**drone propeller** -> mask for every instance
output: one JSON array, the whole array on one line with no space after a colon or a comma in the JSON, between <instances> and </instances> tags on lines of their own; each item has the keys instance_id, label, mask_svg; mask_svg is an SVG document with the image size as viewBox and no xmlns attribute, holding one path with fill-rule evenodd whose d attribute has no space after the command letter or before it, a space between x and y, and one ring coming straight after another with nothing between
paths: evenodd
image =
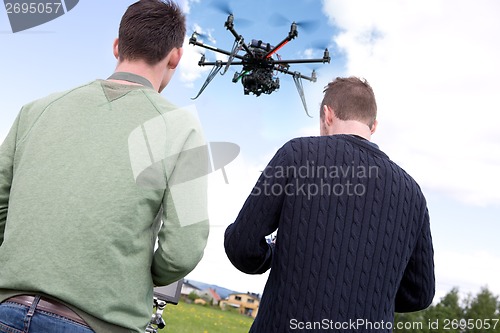
<instances>
[{"instance_id":1,"label":"drone propeller","mask_svg":"<svg viewBox=\"0 0 500 333\"><path fill-rule=\"evenodd\" d=\"M329 49L331 48L331 44L329 40L325 39L321 39L317 40L314 40L309 43L309 48L311 48L315 50L322 50Z\"/></svg>"},{"instance_id":2,"label":"drone propeller","mask_svg":"<svg viewBox=\"0 0 500 333\"><path fill-rule=\"evenodd\" d=\"M270 20L270 24L276 27L279 27L292 24L294 23L300 28L307 32L312 32L317 29L319 25L318 21L312 20L294 21L290 20L286 17L279 13L275 13L271 15Z\"/></svg>"},{"instance_id":3,"label":"drone propeller","mask_svg":"<svg viewBox=\"0 0 500 333\"><path fill-rule=\"evenodd\" d=\"M216 0L212 2L211 6L218 11L229 16L232 15L234 16L234 12L230 5L228 1L220 0ZM235 24L241 27L246 27L250 26L253 22L249 20L240 18L233 19Z\"/></svg>"},{"instance_id":4,"label":"drone propeller","mask_svg":"<svg viewBox=\"0 0 500 333\"><path fill-rule=\"evenodd\" d=\"M318 74L317 74L319 67L317 66L306 66L310 71L311 69L311 73L310 77L312 82L317 82Z\"/></svg>"},{"instance_id":5,"label":"drone propeller","mask_svg":"<svg viewBox=\"0 0 500 333\"><path fill-rule=\"evenodd\" d=\"M212 2L212 6L220 12L225 14L228 15L233 15L234 13L232 9L227 1L223 1L217 0Z\"/></svg>"},{"instance_id":6,"label":"drone propeller","mask_svg":"<svg viewBox=\"0 0 500 333\"><path fill-rule=\"evenodd\" d=\"M197 38L198 40L198 36L202 41L206 40L210 40L211 38L210 36L204 33L197 32L196 30L193 30L191 34L191 36Z\"/></svg>"},{"instance_id":7,"label":"drone propeller","mask_svg":"<svg viewBox=\"0 0 500 333\"><path fill-rule=\"evenodd\" d=\"M195 52L200 56L203 57L207 56L206 55L202 48L198 47L195 46L194 51Z\"/></svg>"}]
</instances>

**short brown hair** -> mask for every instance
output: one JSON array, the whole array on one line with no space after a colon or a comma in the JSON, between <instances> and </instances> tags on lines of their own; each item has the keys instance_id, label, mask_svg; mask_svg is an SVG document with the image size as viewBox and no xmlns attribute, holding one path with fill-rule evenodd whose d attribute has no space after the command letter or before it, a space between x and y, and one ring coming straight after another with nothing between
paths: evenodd
<instances>
[{"instance_id":1,"label":"short brown hair","mask_svg":"<svg viewBox=\"0 0 500 333\"><path fill-rule=\"evenodd\" d=\"M371 128L376 120L377 112L377 107L374 93L370 85L366 80L355 77L342 78L338 77L324 88L324 97L321 106L320 115L323 120L324 116L324 104L332 108L336 117L342 120L356 120L365 123Z\"/></svg>"},{"instance_id":2,"label":"short brown hair","mask_svg":"<svg viewBox=\"0 0 500 333\"><path fill-rule=\"evenodd\" d=\"M186 32L186 21L185 16L177 4L172 0L140 0L128 7L120 22L118 51L120 60L144 60L150 65L156 64L167 56L172 49L182 47Z\"/></svg>"}]
</instances>

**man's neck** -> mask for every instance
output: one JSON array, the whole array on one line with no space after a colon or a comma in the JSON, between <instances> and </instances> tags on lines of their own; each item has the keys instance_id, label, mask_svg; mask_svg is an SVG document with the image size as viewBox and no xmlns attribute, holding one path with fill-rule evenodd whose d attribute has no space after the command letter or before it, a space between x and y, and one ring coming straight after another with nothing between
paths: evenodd
<instances>
[{"instance_id":1,"label":"man's neck","mask_svg":"<svg viewBox=\"0 0 500 333\"><path fill-rule=\"evenodd\" d=\"M126 61L122 61L116 66L115 72L126 72L135 74L143 77L150 81L156 91L159 91L160 86L161 82L161 78L158 74L158 69L155 69L155 67L150 66L143 62L139 61L132 62ZM132 82L120 80L113 80L113 79L109 81L117 82L122 84L133 85L140 85L140 84Z\"/></svg>"},{"instance_id":2,"label":"man's neck","mask_svg":"<svg viewBox=\"0 0 500 333\"><path fill-rule=\"evenodd\" d=\"M345 134L356 135L366 139L370 141L372 132L368 126L358 121L350 120L345 121L340 121L330 128L327 135Z\"/></svg>"}]
</instances>

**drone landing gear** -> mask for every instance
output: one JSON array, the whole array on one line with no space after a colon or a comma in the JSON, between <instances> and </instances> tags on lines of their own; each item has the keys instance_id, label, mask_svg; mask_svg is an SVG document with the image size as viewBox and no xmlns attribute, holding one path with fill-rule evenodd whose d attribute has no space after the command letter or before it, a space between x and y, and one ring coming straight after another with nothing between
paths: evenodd
<instances>
[{"instance_id":1,"label":"drone landing gear","mask_svg":"<svg viewBox=\"0 0 500 333\"><path fill-rule=\"evenodd\" d=\"M242 49L243 41L243 39L239 40L235 40L231 53L228 59L224 69L221 75L224 75L228 70L234 59L236 54Z\"/></svg>"},{"instance_id":2,"label":"drone landing gear","mask_svg":"<svg viewBox=\"0 0 500 333\"><path fill-rule=\"evenodd\" d=\"M312 117L308 112L307 104L306 103L304 91L302 82L300 74L301 73L295 72L293 74L293 79L295 83L297 89L303 104L306 113L311 119Z\"/></svg>"},{"instance_id":3,"label":"drone landing gear","mask_svg":"<svg viewBox=\"0 0 500 333\"><path fill-rule=\"evenodd\" d=\"M221 69L223 65L222 61L217 61L213 67L207 78L205 82L198 93L193 99L192 97L193 100L198 98L208 85L213 79Z\"/></svg>"}]
</instances>

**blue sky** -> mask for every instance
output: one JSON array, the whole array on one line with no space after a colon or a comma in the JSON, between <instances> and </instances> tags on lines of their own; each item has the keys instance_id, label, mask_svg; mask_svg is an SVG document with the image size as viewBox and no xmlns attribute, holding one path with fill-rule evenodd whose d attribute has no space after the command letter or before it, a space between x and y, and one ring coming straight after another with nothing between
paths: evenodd
<instances>
[{"instance_id":1,"label":"blue sky","mask_svg":"<svg viewBox=\"0 0 500 333\"><path fill-rule=\"evenodd\" d=\"M204 260L188 277L240 291L261 292L267 276L249 276L235 270L226 258L222 243L225 227L233 221L262 169L280 146L293 137L318 134L319 118L317 114L323 88L333 77L354 75L364 77L371 83L378 100L380 125L373 139L390 157L410 173L420 184L428 200L435 248L438 298L455 286L464 293L475 292L485 285L500 296L500 244L497 240L500 234L500 133L497 128L500 121L500 47L498 43L500 3L494 0L426 0L422 1L398 0L304 0L292 2L281 0L231 1L234 16L253 22L236 28L246 41L257 38L275 45L288 34L289 25L271 26L270 19L276 11L289 19L299 21L316 19L320 24L315 32L299 31L299 37L280 51L283 58L321 57L321 52L310 47L318 41L330 47L332 64L295 67L306 74L316 67L319 77L317 83L303 82L312 119L306 116L292 79L281 76L281 89L270 96L244 96L242 86L231 82L232 72L217 77L199 98L192 101L209 72L197 66L200 54L186 42L184 57L174 79L163 93L164 97L181 106L192 105L196 107L208 140L234 142L241 147L241 155L226 168L230 183L226 185L221 172L210 175L210 213L212 229ZM24 32L12 34L4 8L0 8L0 76L0 142L4 138L21 106L36 98L110 75L116 63L111 51L121 15L133 1L115 0L111 1L82 1L71 11L58 19ZM233 40L223 25L227 15L217 11L207 0L185 1L181 3L188 16L188 31L197 30L213 37L211 44L230 50ZM207 59L216 56L207 51Z\"/></svg>"}]
</instances>

